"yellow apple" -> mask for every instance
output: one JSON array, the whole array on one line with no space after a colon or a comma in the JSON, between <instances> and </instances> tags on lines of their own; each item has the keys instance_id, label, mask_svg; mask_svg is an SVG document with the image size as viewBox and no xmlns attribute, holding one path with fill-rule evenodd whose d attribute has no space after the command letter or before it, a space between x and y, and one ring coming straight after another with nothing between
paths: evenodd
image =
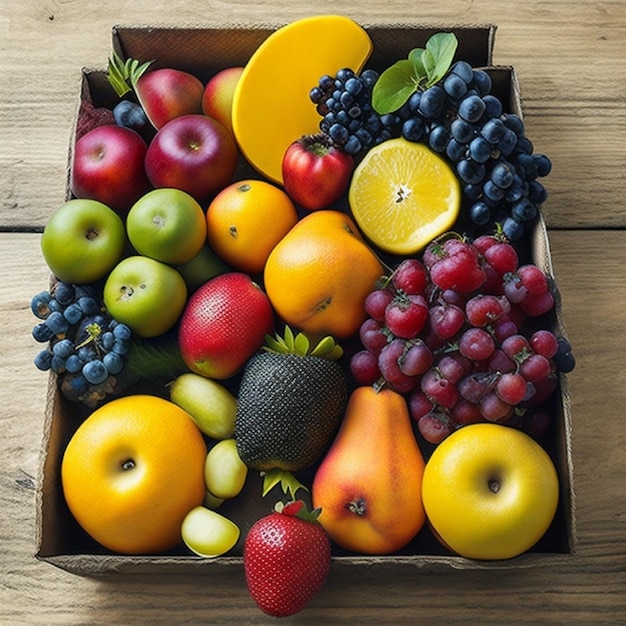
<instances>
[{"instance_id":1,"label":"yellow apple","mask_svg":"<svg viewBox=\"0 0 626 626\"><path fill-rule=\"evenodd\" d=\"M513 558L531 548L545 534L555 515L559 497L559 484L556 470L551 459L544 449L528 435L514 428L493 423L477 423L460 428L439 444L426 464L422 488L423 501L429 523L438 539L452 551L464 557L484 560Z\"/></svg>"}]
</instances>

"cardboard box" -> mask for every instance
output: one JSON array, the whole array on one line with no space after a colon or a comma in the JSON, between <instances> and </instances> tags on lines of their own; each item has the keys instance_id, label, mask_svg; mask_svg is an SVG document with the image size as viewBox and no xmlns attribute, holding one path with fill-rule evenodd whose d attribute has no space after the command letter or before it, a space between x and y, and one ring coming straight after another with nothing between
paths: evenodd
<instances>
[{"instance_id":1,"label":"cardboard box","mask_svg":"<svg viewBox=\"0 0 626 626\"><path fill-rule=\"evenodd\" d=\"M45 419L43 448L37 499L37 558L69 571L83 575L128 572L146 573L187 572L194 570L221 575L241 566L241 541L231 554L210 561L192 555L183 546L167 554L155 556L124 556L111 553L92 541L78 526L65 504L61 488L60 467L64 448L78 425L86 415L86 409L69 402L58 393L53 375L50 380ZM455 568L459 569L536 567L566 558L573 553L575 544L575 527L569 396L566 377L562 375L559 392L554 400L556 417L546 448L557 465L560 481L560 503L554 522L542 540L528 553L507 561L480 562L449 555L425 528L401 553L384 557L359 556L335 551L333 567L348 570L357 576L360 570L373 567L410 568ZM193 72L204 82L217 71L232 65L243 65L255 49L272 32L273 27L249 29L230 28L218 29L191 28L115 27L113 31L113 48L119 55L143 60L156 59L154 67L169 66ZM440 26L382 26L364 24L374 41L374 53L367 65L381 71L398 59L404 58L412 48L424 45L430 35L441 30L453 30L459 41L458 58L464 58L477 67L486 67L493 78L494 90L513 112L521 113L520 94L514 68L493 66L492 54L495 26L460 27ZM243 494L221 510L240 525L243 537L251 524L271 507L271 502L260 502L260 478L252 471ZM116 99L103 70L84 69L79 93L82 102L89 102L98 107L115 105ZM544 223L539 220L526 256L552 275L548 238ZM559 302L554 317L555 328L563 333Z\"/></svg>"}]
</instances>

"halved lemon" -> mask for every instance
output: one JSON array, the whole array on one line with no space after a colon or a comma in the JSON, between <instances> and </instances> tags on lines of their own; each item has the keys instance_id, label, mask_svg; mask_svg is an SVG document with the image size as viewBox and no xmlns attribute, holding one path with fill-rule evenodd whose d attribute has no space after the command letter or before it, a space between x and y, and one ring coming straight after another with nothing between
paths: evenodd
<instances>
[{"instance_id":1,"label":"halved lemon","mask_svg":"<svg viewBox=\"0 0 626 626\"><path fill-rule=\"evenodd\" d=\"M349 190L349 204L355 220L362 232L374 245L387 252L399 255L415 254L438 236L450 229L458 217L461 204L461 188L455 173L443 159L424 144L410 142L402 138L388 140L369 150L354 172Z\"/></svg>"}]
</instances>

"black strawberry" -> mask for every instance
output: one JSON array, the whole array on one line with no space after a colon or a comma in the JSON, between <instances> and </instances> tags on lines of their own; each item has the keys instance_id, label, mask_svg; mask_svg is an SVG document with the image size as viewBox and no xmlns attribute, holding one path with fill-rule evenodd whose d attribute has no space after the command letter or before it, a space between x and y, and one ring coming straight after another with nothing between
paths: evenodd
<instances>
[{"instance_id":1,"label":"black strawberry","mask_svg":"<svg viewBox=\"0 0 626 626\"><path fill-rule=\"evenodd\" d=\"M287 326L284 338L267 337L263 351L252 357L246 365L239 388L235 429L235 436L240 457L249 467L266 472L273 470L293 472L309 467L320 457L336 431L343 416L347 400L347 390L343 369L334 361L344 353L331 337L326 337L312 348L307 337L300 333L295 336Z\"/></svg>"}]
</instances>

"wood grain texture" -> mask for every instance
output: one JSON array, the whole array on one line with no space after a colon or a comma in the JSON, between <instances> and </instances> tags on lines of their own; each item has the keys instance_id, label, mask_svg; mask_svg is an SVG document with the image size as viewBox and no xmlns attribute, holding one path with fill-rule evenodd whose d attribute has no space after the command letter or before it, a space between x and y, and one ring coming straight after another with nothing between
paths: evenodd
<instances>
[{"instance_id":1,"label":"wood grain texture","mask_svg":"<svg viewBox=\"0 0 626 626\"><path fill-rule=\"evenodd\" d=\"M47 378L31 365L38 346L31 337L30 296L47 286L47 271L39 249L39 234L24 231L42 228L48 216L64 199L67 146L76 105L80 67L103 67L110 52L110 32L113 24L244 25L282 23L307 14L341 11L364 23L497 24L495 62L515 65L520 80L527 126L537 149L553 158L554 169L547 180L551 195L544 209L549 226L555 272L563 301L565 326L578 360L569 378L572 405L574 474L578 541L575 555L542 568L472 571L416 569L393 572L374 566L357 571L334 565L327 586L304 612L283 622L296 624L397 623L419 620L423 623L626 624L626 423L623 417L626 359L626 286L622 272L626 259L624 156L626 84L626 9L623 1L530 1L450 0L429 4L395 0L388 2L345 0L339 10L335 2L315 0L307 8L281 0L255 2L112 0L27 0L0 4L0 231L0 260L4 278L0 283L0 353L4 383L0 388L0 624L259 624L276 622L261 615L247 595L241 570L221 575L165 577L127 576L102 580L78 577L35 559L35 482L38 469Z\"/></svg>"}]
</instances>

